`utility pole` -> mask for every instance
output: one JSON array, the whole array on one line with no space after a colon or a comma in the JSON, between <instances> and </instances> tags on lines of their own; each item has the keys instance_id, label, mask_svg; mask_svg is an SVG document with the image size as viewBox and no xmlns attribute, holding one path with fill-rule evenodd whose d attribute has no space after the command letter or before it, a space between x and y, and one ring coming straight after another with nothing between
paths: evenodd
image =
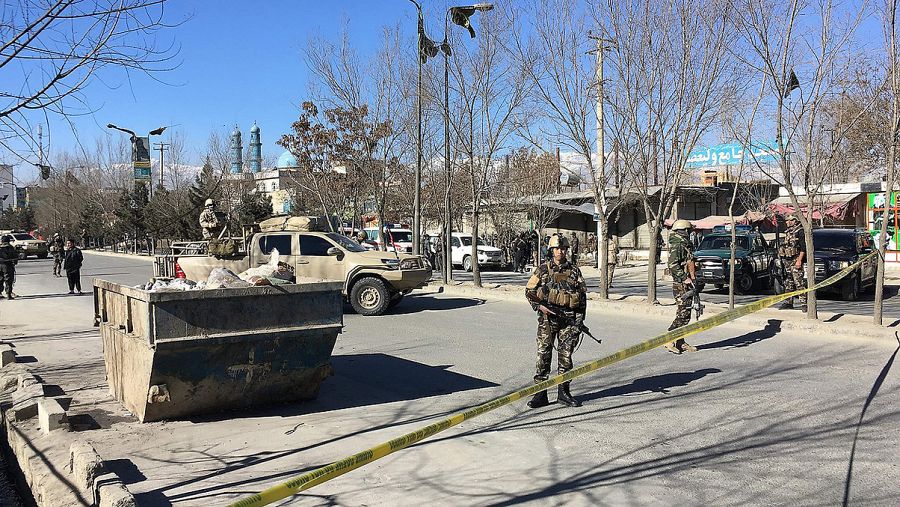
<instances>
[{"instance_id":1,"label":"utility pole","mask_svg":"<svg viewBox=\"0 0 900 507\"><path fill-rule=\"evenodd\" d=\"M615 47L615 41L600 36L596 36L589 32L588 37L596 41L595 53L597 62L596 67L597 97L595 109L597 118L596 127L598 162L598 175L594 175L595 182L599 175L599 184L602 188L597 189L602 196L595 204L595 213L598 218L597 223L597 241L599 249L597 260L597 267L601 273L600 288L601 298L608 299L608 275L607 260L609 244L607 231L608 227L606 216L605 195L607 183L605 167L604 112L604 54L605 50Z\"/></svg>"},{"instance_id":2,"label":"utility pole","mask_svg":"<svg viewBox=\"0 0 900 507\"><path fill-rule=\"evenodd\" d=\"M160 143L156 143L156 147L159 151L159 186L164 189L164 151L170 148L170 143L158 142Z\"/></svg>"}]
</instances>

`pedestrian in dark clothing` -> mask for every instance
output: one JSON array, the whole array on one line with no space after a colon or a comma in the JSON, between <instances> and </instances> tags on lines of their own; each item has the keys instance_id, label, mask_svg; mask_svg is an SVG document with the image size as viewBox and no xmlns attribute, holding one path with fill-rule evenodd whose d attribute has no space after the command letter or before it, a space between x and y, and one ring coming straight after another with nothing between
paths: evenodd
<instances>
[{"instance_id":1,"label":"pedestrian in dark clothing","mask_svg":"<svg viewBox=\"0 0 900 507\"><path fill-rule=\"evenodd\" d=\"M80 278L80 269L83 263L83 255L81 251L75 244L74 239L68 239L66 243L66 249L63 264L63 268L66 273L69 289L69 294L73 294L77 291L78 296L82 294Z\"/></svg>"},{"instance_id":2,"label":"pedestrian in dark clothing","mask_svg":"<svg viewBox=\"0 0 900 507\"><path fill-rule=\"evenodd\" d=\"M8 235L4 235L0 240L0 292L5 291L6 297L10 299L14 299L13 288L15 280L15 266L18 261L18 253L15 247L11 245L12 238Z\"/></svg>"}]
</instances>

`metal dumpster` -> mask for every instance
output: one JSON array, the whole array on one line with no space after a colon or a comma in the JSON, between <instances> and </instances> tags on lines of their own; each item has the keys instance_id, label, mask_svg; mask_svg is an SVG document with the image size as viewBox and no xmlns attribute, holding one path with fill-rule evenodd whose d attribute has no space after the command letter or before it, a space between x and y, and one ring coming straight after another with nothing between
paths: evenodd
<instances>
[{"instance_id":1,"label":"metal dumpster","mask_svg":"<svg viewBox=\"0 0 900 507\"><path fill-rule=\"evenodd\" d=\"M342 283L298 280L299 284L177 292L149 292L95 278L94 283L95 323L100 327L107 378L111 393L143 422L155 421L291 401L315 399L321 383L332 371L329 360L342 325L343 312Z\"/></svg>"}]
</instances>

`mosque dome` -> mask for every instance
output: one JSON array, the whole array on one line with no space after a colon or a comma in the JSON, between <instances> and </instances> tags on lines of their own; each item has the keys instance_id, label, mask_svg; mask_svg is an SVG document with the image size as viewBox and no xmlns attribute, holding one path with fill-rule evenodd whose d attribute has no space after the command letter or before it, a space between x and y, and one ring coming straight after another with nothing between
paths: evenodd
<instances>
[{"instance_id":1,"label":"mosque dome","mask_svg":"<svg viewBox=\"0 0 900 507\"><path fill-rule=\"evenodd\" d=\"M251 133L257 133L261 130L260 129L256 123L254 123L250 130Z\"/></svg>"},{"instance_id":2,"label":"mosque dome","mask_svg":"<svg viewBox=\"0 0 900 507\"><path fill-rule=\"evenodd\" d=\"M287 168L293 168L298 167L298 163L295 156L288 150L285 150L279 157L275 166L280 169Z\"/></svg>"}]
</instances>

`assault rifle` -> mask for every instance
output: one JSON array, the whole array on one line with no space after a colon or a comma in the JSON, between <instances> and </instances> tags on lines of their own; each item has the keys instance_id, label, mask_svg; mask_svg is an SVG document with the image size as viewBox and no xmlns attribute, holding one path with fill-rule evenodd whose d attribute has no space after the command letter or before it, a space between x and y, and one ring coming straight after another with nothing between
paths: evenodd
<instances>
[{"instance_id":1,"label":"assault rifle","mask_svg":"<svg viewBox=\"0 0 900 507\"><path fill-rule=\"evenodd\" d=\"M584 323L578 324L575 318L567 315L562 311L556 308L544 304L550 310L552 315L562 323L571 326L577 326L578 330L588 336L599 344L603 341L593 336L589 328Z\"/></svg>"},{"instance_id":2,"label":"assault rifle","mask_svg":"<svg viewBox=\"0 0 900 507\"><path fill-rule=\"evenodd\" d=\"M700 298L700 288L695 285L681 296L682 301L689 299L691 300L691 310L696 316L696 320L699 321L704 311L704 306Z\"/></svg>"}]
</instances>

